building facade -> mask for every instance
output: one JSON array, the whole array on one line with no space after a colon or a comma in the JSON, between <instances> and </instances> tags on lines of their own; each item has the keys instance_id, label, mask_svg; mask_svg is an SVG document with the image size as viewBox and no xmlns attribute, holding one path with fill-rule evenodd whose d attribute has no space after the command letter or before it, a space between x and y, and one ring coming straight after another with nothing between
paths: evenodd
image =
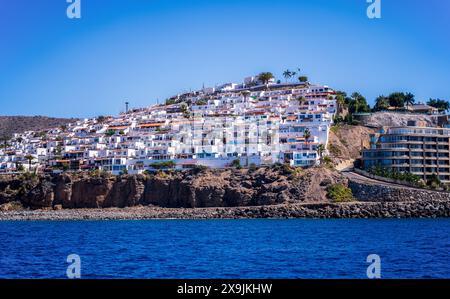
<instances>
[{"instance_id":1,"label":"building facade","mask_svg":"<svg viewBox=\"0 0 450 299\"><path fill-rule=\"evenodd\" d=\"M450 183L450 161L449 157L450 139L450 129L446 128L421 127L417 126L405 126L403 127L391 127L387 129L382 129L379 133L371 135L371 148L362 150L362 165L364 169L368 170L374 167L381 167L392 171L403 172L408 172L416 175L426 181L436 174L443 183Z\"/></svg>"},{"instance_id":2,"label":"building facade","mask_svg":"<svg viewBox=\"0 0 450 299\"><path fill-rule=\"evenodd\" d=\"M320 144L327 146L329 132L336 110L335 91L327 86L304 83L271 83L262 85L247 78L252 83L250 87L245 84L227 84L214 88L207 88L171 97L165 103L138 109L130 109L116 117L102 117L79 120L62 128L54 128L40 132L30 131L15 135L6 148L0 148L0 172L12 172L25 170L56 171L104 170L115 174L126 173L140 173L147 170L153 171L155 163L172 162L179 168L187 168L199 165L216 168L226 167L238 159L242 166L288 163L293 166L309 167L318 164L320 159L317 150Z\"/></svg>"}]
</instances>

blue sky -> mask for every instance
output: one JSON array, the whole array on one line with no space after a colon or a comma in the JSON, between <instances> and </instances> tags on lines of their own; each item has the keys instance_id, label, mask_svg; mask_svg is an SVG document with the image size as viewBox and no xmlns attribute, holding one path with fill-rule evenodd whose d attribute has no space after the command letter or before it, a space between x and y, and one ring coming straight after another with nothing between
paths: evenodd
<instances>
[{"instance_id":1,"label":"blue sky","mask_svg":"<svg viewBox=\"0 0 450 299\"><path fill-rule=\"evenodd\" d=\"M396 91L412 91L418 100L426 101L429 97L450 99L450 1L432 0L382 0L382 19L371 20L366 17L367 0L279 0L275 1L255 0L81 0L82 19L72 20L66 17L66 0L0 0L0 115L43 115L63 117L86 117L109 114L114 115L123 110L125 100L130 101L133 108L147 106L177 93L226 82L240 82L246 76L269 70L280 77L284 69L300 67L312 82L326 84L334 88L348 92L359 91L372 103L376 96Z\"/></svg>"}]
</instances>

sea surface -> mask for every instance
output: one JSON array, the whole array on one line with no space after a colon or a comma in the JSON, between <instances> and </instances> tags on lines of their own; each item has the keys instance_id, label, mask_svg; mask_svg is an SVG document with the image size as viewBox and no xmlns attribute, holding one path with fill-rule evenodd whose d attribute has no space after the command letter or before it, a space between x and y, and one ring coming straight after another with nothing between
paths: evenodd
<instances>
[{"instance_id":1,"label":"sea surface","mask_svg":"<svg viewBox=\"0 0 450 299\"><path fill-rule=\"evenodd\" d=\"M78 254L81 260L81 278L367 278L368 255L377 254L381 261L380 266L382 278L450 278L450 219L350 219L323 220L300 219L296 220L166 220L126 221L0 222L0 278L66 278L67 258L69 254Z\"/></svg>"}]
</instances>

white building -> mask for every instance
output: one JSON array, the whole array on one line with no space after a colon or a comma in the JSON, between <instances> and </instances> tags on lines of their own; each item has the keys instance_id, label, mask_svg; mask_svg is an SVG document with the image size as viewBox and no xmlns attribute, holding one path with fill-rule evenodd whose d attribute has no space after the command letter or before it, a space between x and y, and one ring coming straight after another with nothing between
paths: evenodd
<instances>
[{"instance_id":1,"label":"white building","mask_svg":"<svg viewBox=\"0 0 450 299\"><path fill-rule=\"evenodd\" d=\"M319 162L318 148L319 144L327 145L329 132L336 109L335 92L327 86L303 84L271 84L269 90L259 82L256 77L245 78L244 84L227 83L215 89L205 88L201 90L172 97L170 103L158 105L121 114L117 117L108 117L100 119L85 119L69 125L63 130L54 128L43 132L26 132L22 134L15 134L8 147L0 150L0 172L15 172L19 165L28 166L28 161L25 157L31 154L34 158L32 168L44 169L50 171L99 169L118 174L126 172L135 173L152 170L162 162L173 161L179 169L201 165L216 168L227 167L236 159L244 166L283 163L304 167L314 165ZM242 88L250 84L249 89Z\"/></svg>"}]
</instances>

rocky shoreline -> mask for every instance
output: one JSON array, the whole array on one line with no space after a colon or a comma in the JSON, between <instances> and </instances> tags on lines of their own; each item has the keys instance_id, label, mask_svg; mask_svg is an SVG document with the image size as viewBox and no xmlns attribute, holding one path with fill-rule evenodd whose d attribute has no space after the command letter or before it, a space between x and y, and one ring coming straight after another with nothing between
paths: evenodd
<instances>
[{"instance_id":1,"label":"rocky shoreline","mask_svg":"<svg viewBox=\"0 0 450 299\"><path fill-rule=\"evenodd\" d=\"M115 177L103 174L89 173L64 173L60 175L45 175L41 176L23 175L0 178L0 220L99 220L144 219L231 219L254 218L373 218L450 217L450 193L422 190L389 184L385 184L362 177L347 176L325 167L302 170L279 165L256 169L229 169L221 170L201 169L178 172L169 172L144 175L127 175ZM329 196L329 186L340 185L351 191L350 203Z\"/></svg>"},{"instance_id":2,"label":"rocky shoreline","mask_svg":"<svg viewBox=\"0 0 450 299\"><path fill-rule=\"evenodd\" d=\"M282 165L273 166L255 169L197 169L182 171L171 171L137 175L112 176L106 173L87 172L37 175L25 174L8 177L0 177L0 211L2 205L16 203L27 209L75 209L122 208L138 206L155 206L167 208L194 208L260 206L307 202L323 202L331 200L327 197L327 187L337 183L348 185L347 179L335 171L324 168L313 168L306 170L297 169Z\"/></svg>"},{"instance_id":3,"label":"rocky shoreline","mask_svg":"<svg viewBox=\"0 0 450 299\"><path fill-rule=\"evenodd\" d=\"M204 208L164 208L152 206L142 206L122 208L90 209L77 209L55 210L48 209L34 210L20 210L0 212L0 221L51 220L56 221L79 220L134 220L157 219L259 219L263 218L272 219L313 218L429 218L450 217L450 201L427 200L425 201L395 202L363 202L341 203L306 203L263 206Z\"/></svg>"}]
</instances>

